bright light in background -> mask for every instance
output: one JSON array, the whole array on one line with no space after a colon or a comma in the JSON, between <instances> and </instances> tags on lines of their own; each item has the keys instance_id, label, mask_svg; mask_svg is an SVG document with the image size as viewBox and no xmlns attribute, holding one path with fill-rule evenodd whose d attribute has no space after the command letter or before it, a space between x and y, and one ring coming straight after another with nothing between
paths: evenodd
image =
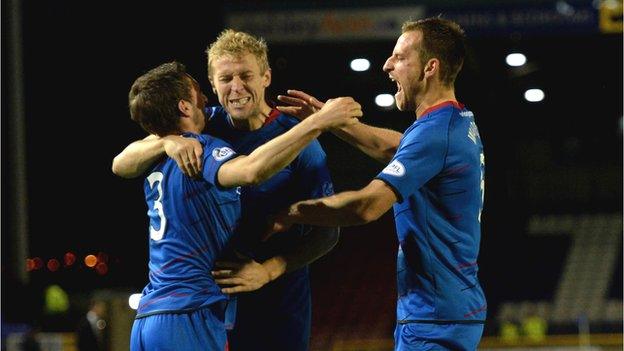
<instances>
[{"instance_id":1,"label":"bright light in background","mask_svg":"<svg viewBox=\"0 0 624 351\"><path fill-rule=\"evenodd\" d=\"M97 263L97 259L95 255L87 255L84 260L85 265L92 268L95 267L96 263Z\"/></svg>"},{"instance_id":2,"label":"bright light in background","mask_svg":"<svg viewBox=\"0 0 624 351\"><path fill-rule=\"evenodd\" d=\"M520 53L513 53L506 56L506 63L510 66L514 67L518 67L524 65L526 62L526 57L524 54Z\"/></svg>"},{"instance_id":3,"label":"bright light in background","mask_svg":"<svg viewBox=\"0 0 624 351\"><path fill-rule=\"evenodd\" d=\"M130 295L128 301L130 308L135 310L138 308L141 296L143 296L139 293L138 293Z\"/></svg>"},{"instance_id":4,"label":"bright light in background","mask_svg":"<svg viewBox=\"0 0 624 351\"><path fill-rule=\"evenodd\" d=\"M350 64L351 69L355 71L360 72L368 70L370 67L370 62L368 59L362 58L358 58L353 60L352 60Z\"/></svg>"},{"instance_id":5,"label":"bright light in background","mask_svg":"<svg viewBox=\"0 0 624 351\"><path fill-rule=\"evenodd\" d=\"M389 107L393 105L394 103L394 96L390 94L380 94L375 97L375 103L377 106L384 107Z\"/></svg>"},{"instance_id":6,"label":"bright light in background","mask_svg":"<svg viewBox=\"0 0 624 351\"><path fill-rule=\"evenodd\" d=\"M539 102L543 100L545 96L544 92L540 89L528 89L524 94L525 99L530 102Z\"/></svg>"}]
</instances>

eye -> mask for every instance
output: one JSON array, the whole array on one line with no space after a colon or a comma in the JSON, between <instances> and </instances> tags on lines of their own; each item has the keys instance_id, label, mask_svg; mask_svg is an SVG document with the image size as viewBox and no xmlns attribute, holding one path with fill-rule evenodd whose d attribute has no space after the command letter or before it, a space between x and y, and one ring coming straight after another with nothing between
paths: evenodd
<instances>
[{"instance_id":1,"label":"eye","mask_svg":"<svg viewBox=\"0 0 624 351\"><path fill-rule=\"evenodd\" d=\"M232 80L232 77L230 76L222 76L217 79L221 82L228 82Z\"/></svg>"}]
</instances>

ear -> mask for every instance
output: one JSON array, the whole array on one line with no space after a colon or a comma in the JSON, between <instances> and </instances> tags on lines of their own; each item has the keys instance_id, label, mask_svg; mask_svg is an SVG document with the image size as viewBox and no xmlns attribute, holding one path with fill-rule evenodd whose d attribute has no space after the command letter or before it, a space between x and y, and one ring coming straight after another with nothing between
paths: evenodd
<instances>
[{"instance_id":1,"label":"ear","mask_svg":"<svg viewBox=\"0 0 624 351\"><path fill-rule=\"evenodd\" d=\"M425 78L430 78L434 76L435 74L439 72L440 68L440 63L439 59L435 58L431 58L433 59L428 60L424 68L424 74Z\"/></svg>"},{"instance_id":2,"label":"ear","mask_svg":"<svg viewBox=\"0 0 624 351\"><path fill-rule=\"evenodd\" d=\"M263 87L266 88L269 86L270 86L272 77L272 72L270 68L266 70L262 77L263 81Z\"/></svg>"},{"instance_id":3,"label":"ear","mask_svg":"<svg viewBox=\"0 0 624 351\"><path fill-rule=\"evenodd\" d=\"M192 108L191 103L185 100L180 100L178 103L178 108L180 112L181 117L190 117L192 114Z\"/></svg>"}]
</instances>

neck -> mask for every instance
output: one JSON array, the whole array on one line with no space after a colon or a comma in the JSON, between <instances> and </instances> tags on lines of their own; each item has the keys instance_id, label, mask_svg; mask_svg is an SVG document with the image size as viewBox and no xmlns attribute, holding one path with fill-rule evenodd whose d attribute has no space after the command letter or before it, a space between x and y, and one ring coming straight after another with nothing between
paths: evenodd
<instances>
[{"instance_id":1,"label":"neck","mask_svg":"<svg viewBox=\"0 0 624 351\"><path fill-rule=\"evenodd\" d=\"M418 120L422 116L423 112L431 107L446 101L453 101L457 102L454 91L454 89L451 85L451 87L439 87L438 89L427 91L420 101L415 111L416 117Z\"/></svg>"},{"instance_id":2,"label":"neck","mask_svg":"<svg viewBox=\"0 0 624 351\"><path fill-rule=\"evenodd\" d=\"M269 116L272 109L267 103L263 101L259 107L258 112L247 118L241 119L235 119L230 117L231 122L236 129L251 131L259 129L263 126L265 121Z\"/></svg>"}]
</instances>

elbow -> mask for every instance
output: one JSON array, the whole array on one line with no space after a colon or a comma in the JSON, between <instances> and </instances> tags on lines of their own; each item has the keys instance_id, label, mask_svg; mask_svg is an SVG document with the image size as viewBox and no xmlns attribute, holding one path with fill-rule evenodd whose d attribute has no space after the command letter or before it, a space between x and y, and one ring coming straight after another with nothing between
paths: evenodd
<instances>
[{"instance_id":1,"label":"elbow","mask_svg":"<svg viewBox=\"0 0 624 351\"><path fill-rule=\"evenodd\" d=\"M118 176L122 176L120 168L118 164L117 158L116 156L113 160L111 169L113 174L114 174Z\"/></svg>"},{"instance_id":2,"label":"elbow","mask_svg":"<svg viewBox=\"0 0 624 351\"><path fill-rule=\"evenodd\" d=\"M137 177L137 175L129 171L120 165L120 163L118 159L118 157L115 157L112 163L112 168L111 166L112 173L116 175L117 176L124 178L129 179Z\"/></svg>"},{"instance_id":3,"label":"elbow","mask_svg":"<svg viewBox=\"0 0 624 351\"><path fill-rule=\"evenodd\" d=\"M243 181L245 182L244 186L257 186L259 185L268 179L274 174L266 171L262 165L251 165L248 172L245 172L245 176Z\"/></svg>"}]
</instances>

